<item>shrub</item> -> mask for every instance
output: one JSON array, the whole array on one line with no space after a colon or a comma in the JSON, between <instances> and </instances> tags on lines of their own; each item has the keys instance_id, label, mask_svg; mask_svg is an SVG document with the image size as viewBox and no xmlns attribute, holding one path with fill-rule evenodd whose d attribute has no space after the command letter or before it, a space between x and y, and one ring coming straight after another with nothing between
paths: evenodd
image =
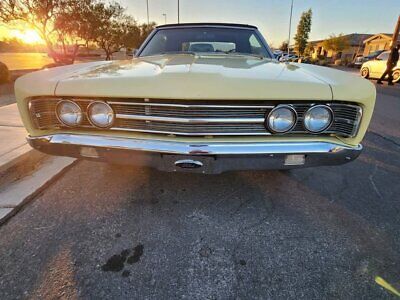
<instances>
[{"instance_id":1,"label":"shrub","mask_svg":"<svg viewBox=\"0 0 400 300\"><path fill-rule=\"evenodd\" d=\"M334 65L337 66L343 65L341 64L343 63L341 59L338 59L334 61Z\"/></svg>"},{"instance_id":2,"label":"shrub","mask_svg":"<svg viewBox=\"0 0 400 300\"><path fill-rule=\"evenodd\" d=\"M350 57L345 57L342 61L342 65L345 66L351 66L353 63L353 59Z\"/></svg>"},{"instance_id":3,"label":"shrub","mask_svg":"<svg viewBox=\"0 0 400 300\"><path fill-rule=\"evenodd\" d=\"M327 66L328 64L329 63L325 60L319 60L318 65L323 66Z\"/></svg>"},{"instance_id":4,"label":"shrub","mask_svg":"<svg viewBox=\"0 0 400 300\"><path fill-rule=\"evenodd\" d=\"M10 73L7 67L4 63L0 62L0 84L8 82L10 78Z\"/></svg>"}]
</instances>

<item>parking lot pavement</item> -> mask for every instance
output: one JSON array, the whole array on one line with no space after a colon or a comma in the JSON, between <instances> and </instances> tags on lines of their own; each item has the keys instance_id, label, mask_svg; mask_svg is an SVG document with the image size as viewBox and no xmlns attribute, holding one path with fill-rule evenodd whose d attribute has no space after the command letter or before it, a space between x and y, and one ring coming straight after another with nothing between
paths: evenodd
<instances>
[{"instance_id":1,"label":"parking lot pavement","mask_svg":"<svg viewBox=\"0 0 400 300\"><path fill-rule=\"evenodd\" d=\"M364 141L365 151L356 161L343 166L296 170L288 172L237 172L218 175L172 174L146 169L116 166L89 162L80 162L8 222L0 228L0 299L19 298L103 298L158 299L178 298L197 299L323 299L392 299L392 295L374 282L375 276L380 276L399 290L400 284L400 188L399 97L380 93L372 126Z\"/></svg>"}]
</instances>

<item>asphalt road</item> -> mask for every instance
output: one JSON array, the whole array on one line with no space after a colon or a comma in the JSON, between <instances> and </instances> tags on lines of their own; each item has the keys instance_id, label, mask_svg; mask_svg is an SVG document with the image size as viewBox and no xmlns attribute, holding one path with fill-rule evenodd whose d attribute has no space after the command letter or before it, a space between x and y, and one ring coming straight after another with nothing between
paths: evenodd
<instances>
[{"instance_id":1,"label":"asphalt road","mask_svg":"<svg viewBox=\"0 0 400 300\"><path fill-rule=\"evenodd\" d=\"M400 281L400 89L384 87L380 89L373 122L364 142L365 150L358 160L343 166L296 170L288 172L238 172L219 175L172 174L146 169L114 166L89 162L79 162L0 229L0 299L25 298L39 299L70 298L96 299L100 298L159 299L181 298L196 299L390 299L394 297L375 283L374 278L380 276L399 289Z\"/></svg>"}]
</instances>

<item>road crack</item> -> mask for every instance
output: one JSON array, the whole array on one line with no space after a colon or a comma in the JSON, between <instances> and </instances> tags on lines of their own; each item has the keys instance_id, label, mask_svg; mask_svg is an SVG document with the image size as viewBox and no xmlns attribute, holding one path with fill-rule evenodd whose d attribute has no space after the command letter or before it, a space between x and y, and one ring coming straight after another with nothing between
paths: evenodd
<instances>
[{"instance_id":1,"label":"road crack","mask_svg":"<svg viewBox=\"0 0 400 300\"><path fill-rule=\"evenodd\" d=\"M370 181L375 192L379 197L380 198L382 199L383 198L382 195L377 187L376 183L375 185L374 177L377 171L377 167L376 164L374 170L369 176L369 181Z\"/></svg>"},{"instance_id":2,"label":"road crack","mask_svg":"<svg viewBox=\"0 0 400 300\"><path fill-rule=\"evenodd\" d=\"M400 143L399 143L392 139L378 133L376 132L370 131L368 132L383 139L386 141L387 141L393 144L398 147L400 147Z\"/></svg>"}]
</instances>

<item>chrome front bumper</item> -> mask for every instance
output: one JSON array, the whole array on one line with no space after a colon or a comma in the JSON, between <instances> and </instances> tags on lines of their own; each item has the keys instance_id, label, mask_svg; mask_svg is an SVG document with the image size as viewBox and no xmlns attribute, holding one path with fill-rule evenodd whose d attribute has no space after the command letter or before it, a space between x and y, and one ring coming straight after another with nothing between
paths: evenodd
<instances>
[{"instance_id":1,"label":"chrome front bumper","mask_svg":"<svg viewBox=\"0 0 400 300\"><path fill-rule=\"evenodd\" d=\"M47 154L73 157L124 164L153 167L163 171L186 171L204 173L221 173L226 171L241 170L287 169L328 165L340 165L356 159L362 151L361 145L355 147L345 146L333 143L323 142L261 142L225 143L219 142L199 143L189 143L154 140L133 139L91 135L56 134L38 137L27 137L28 141L32 147Z\"/></svg>"}]
</instances>

